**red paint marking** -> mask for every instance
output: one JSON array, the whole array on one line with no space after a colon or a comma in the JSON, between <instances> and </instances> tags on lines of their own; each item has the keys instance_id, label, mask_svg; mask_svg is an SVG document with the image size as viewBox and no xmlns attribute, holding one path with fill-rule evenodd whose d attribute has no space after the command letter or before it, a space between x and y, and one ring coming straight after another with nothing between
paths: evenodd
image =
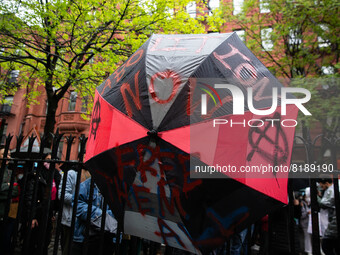
<instances>
[{"instance_id":1,"label":"red paint marking","mask_svg":"<svg viewBox=\"0 0 340 255\"><path fill-rule=\"evenodd\" d=\"M175 40L176 44L172 47L157 49L156 48L164 38L157 38L154 45L153 46L150 50L150 52L157 51L184 51L188 49L186 48L178 48L176 47L181 39L182 38L169 38L169 40Z\"/></svg>"},{"instance_id":2,"label":"red paint marking","mask_svg":"<svg viewBox=\"0 0 340 255\"><path fill-rule=\"evenodd\" d=\"M127 185L124 181L122 181L120 182L115 175L114 180L114 181L118 198L121 205L123 205L123 203L125 201L126 202L128 207L131 208L132 208L132 206L129 200ZM122 198L125 200L123 201Z\"/></svg>"},{"instance_id":3,"label":"red paint marking","mask_svg":"<svg viewBox=\"0 0 340 255\"><path fill-rule=\"evenodd\" d=\"M126 92L131 96L136 108L140 111L142 107L139 94L139 87L138 78L140 71L138 71L135 75L135 93L133 93L129 83L123 83L120 89L124 102L127 113L129 117L132 117L133 113L132 110L131 105L127 97Z\"/></svg>"},{"instance_id":4,"label":"red paint marking","mask_svg":"<svg viewBox=\"0 0 340 255\"><path fill-rule=\"evenodd\" d=\"M113 184L113 181L112 177L108 176L107 174L98 170L95 170L96 174L97 174L103 177L106 181L107 182L111 184Z\"/></svg>"},{"instance_id":5,"label":"red paint marking","mask_svg":"<svg viewBox=\"0 0 340 255\"><path fill-rule=\"evenodd\" d=\"M157 176L157 170L150 166L155 160L156 159L159 152L159 147L153 148L149 146L143 144L139 144L137 147L138 154L139 156L139 164L137 168L141 175L141 180L144 184L147 180L146 174L146 170L150 172L152 176ZM144 160L144 155L147 150L148 150L152 153L151 154L150 158L145 161Z\"/></svg>"},{"instance_id":6,"label":"red paint marking","mask_svg":"<svg viewBox=\"0 0 340 255\"><path fill-rule=\"evenodd\" d=\"M193 103L193 95L196 88L196 79L192 78L190 78L189 81L189 88L190 88L188 93L187 102L186 112L187 116L190 116L201 103L201 99L200 98L198 102Z\"/></svg>"},{"instance_id":7,"label":"red paint marking","mask_svg":"<svg viewBox=\"0 0 340 255\"><path fill-rule=\"evenodd\" d=\"M175 211L175 202L176 204L180 214L185 218L187 214L183 208L181 204L180 197L180 193L178 189L179 188L173 187L171 188L170 203L169 202L165 192L165 188L163 187L168 184L164 178L161 178L158 182L157 184L159 189L160 210L163 217L165 216L165 214L162 201L163 201L166 207L170 214L174 215Z\"/></svg>"},{"instance_id":8,"label":"red paint marking","mask_svg":"<svg viewBox=\"0 0 340 255\"><path fill-rule=\"evenodd\" d=\"M219 246L225 243L226 241L227 240L223 237L215 237L217 238L212 238L204 240L196 241L194 241L194 245L199 247L200 246L209 246L211 247L216 246L214 247Z\"/></svg>"},{"instance_id":9,"label":"red paint marking","mask_svg":"<svg viewBox=\"0 0 340 255\"><path fill-rule=\"evenodd\" d=\"M109 87L110 90L111 88L111 82L109 78L108 78L105 83L105 84L101 93L101 95L103 95L106 88Z\"/></svg>"},{"instance_id":10,"label":"red paint marking","mask_svg":"<svg viewBox=\"0 0 340 255\"><path fill-rule=\"evenodd\" d=\"M169 158L173 159L175 158L175 154L171 152L159 152L159 163L158 163L160 168L161 178L164 178L165 174L165 171L169 171L173 170L173 165L167 165L163 163L162 158Z\"/></svg>"},{"instance_id":11,"label":"red paint marking","mask_svg":"<svg viewBox=\"0 0 340 255\"><path fill-rule=\"evenodd\" d=\"M180 37L176 38L160 37L156 38L154 45L153 45L149 51L151 52L156 51L168 51L166 52L173 51L186 51L189 49L187 48L181 47L177 47L177 46L181 40L202 40L202 42L199 48L194 52L199 53L203 50L203 49L206 44L207 40L211 38L220 38L224 36L193 36L191 37L184 37L186 38ZM168 41L172 40L175 41L174 45L171 47L161 48L157 48L159 45L163 40L167 40Z\"/></svg>"},{"instance_id":12,"label":"red paint marking","mask_svg":"<svg viewBox=\"0 0 340 255\"><path fill-rule=\"evenodd\" d=\"M231 224L229 228L225 229L222 224L212 213L208 213L208 216L214 221L215 221L219 229L221 234L226 237L227 237L231 236L234 232L236 227L237 226L246 220L249 216L249 212L246 212L243 217L238 221L232 224Z\"/></svg>"},{"instance_id":13,"label":"red paint marking","mask_svg":"<svg viewBox=\"0 0 340 255\"><path fill-rule=\"evenodd\" d=\"M114 78L117 84L121 79L125 73L125 64L123 65L116 70L113 75L113 80Z\"/></svg>"},{"instance_id":14,"label":"red paint marking","mask_svg":"<svg viewBox=\"0 0 340 255\"><path fill-rule=\"evenodd\" d=\"M222 245L226 240L226 238L229 238L235 232L235 228L249 217L249 212L248 212L244 214L244 215L240 220L234 223L227 229L225 229L218 219L210 213L208 213L208 217L209 215L216 223L219 228L220 232L223 235L220 237L210 238L205 240L195 241L194 240L194 245L199 246L215 246Z\"/></svg>"},{"instance_id":15,"label":"red paint marking","mask_svg":"<svg viewBox=\"0 0 340 255\"><path fill-rule=\"evenodd\" d=\"M242 63L236 67L234 72L233 72L240 82L244 85L249 86L253 84L256 81L257 77L256 69L250 64L248 63ZM244 79L241 75L241 72L244 68L249 75L250 73L250 77L248 79Z\"/></svg>"},{"instance_id":16,"label":"red paint marking","mask_svg":"<svg viewBox=\"0 0 340 255\"><path fill-rule=\"evenodd\" d=\"M263 94L265 90L269 85L270 80L266 77L264 77L253 86L253 90L255 91L254 98L257 102L258 101L266 99L272 99L272 95L267 96L263 96ZM281 95L278 95L278 98L281 98Z\"/></svg>"},{"instance_id":17,"label":"red paint marking","mask_svg":"<svg viewBox=\"0 0 340 255\"><path fill-rule=\"evenodd\" d=\"M142 208L142 204L145 204L150 202L148 198L143 198L139 196L140 191L141 192L150 193L150 189L142 186L139 186L135 184L133 184L132 187L135 194L137 204L139 212L144 216L147 213L151 212L151 208Z\"/></svg>"},{"instance_id":18,"label":"red paint marking","mask_svg":"<svg viewBox=\"0 0 340 255\"><path fill-rule=\"evenodd\" d=\"M132 159L132 160L124 162L122 160L122 155L125 154L134 152L133 148L125 147L127 148L122 148L118 147L115 152L117 160L117 164L118 176L120 180L123 180L124 172L124 167L127 166L135 166L136 163L135 160Z\"/></svg>"},{"instance_id":19,"label":"red paint marking","mask_svg":"<svg viewBox=\"0 0 340 255\"><path fill-rule=\"evenodd\" d=\"M114 72L113 77L117 83L121 80L125 73L126 69L126 67L129 67L134 65L138 62L139 62L142 56L143 56L144 51L143 49L139 49L135 54L130 57L126 63L121 66ZM137 56L139 57L137 59L133 59ZM134 60L133 61L133 62L130 61Z\"/></svg>"},{"instance_id":20,"label":"red paint marking","mask_svg":"<svg viewBox=\"0 0 340 255\"><path fill-rule=\"evenodd\" d=\"M145 50L141 49L139 50L134 54L130 57L126 64L126 67L129 67L134 65L138 62L139 62L142 56L143 56L144 51ZM132 62L131 61L137 56L139 57Z\"/></svg>"},{"instance_id":21,"label":"red paint marking","mask_svg":"<svg viewBox=\"0 0 340 255\"><path fill-rule=\"evenodd\" d=\"M157 220L160 231L161 232L155 231L155 235L162 237L163 241L167 246L168 244L167 238L175 238L178 243L184 248L186 248L185 244L183 242L180 237L176 234L174 230L171 229L165 221L159 218ZM166 230L167 230L167 232L163 231Z\"/></svg>"},{"instance_id":22,"label":"red paint marking","mask_svg":"<svg viewBox=\"0 0 340 255\"><path fill-rule=\"evenodd\" d=\"M162 72L159 72L155 74L151 77L149 88L149 91L154 101L160 104L164 104L168 103L174 98L177 93L178 89L181 84L181 80L179 76L176 72L172 71L166 71ZM157 78L166 79L171 78L173 83L172 90L172 91L168 99L159 99L155 92L154 81Z\"/></svg>"},{"instance_id":23,"label":"red paint marking","mask_svg":"<svg viewBox=\"0 0 340 255\"><path fill-rule=\"evenodd\" d=\"M190 171L187 171L186 162L190 162L190 156L188 155L179 154L178 157L180 163L182 167L183 175L183 186L182 190L185 194L187 198L189 198L188 197L187 193L194 189L201 184L202 184L202 180L201 179L197 179L189 182L190 176Z\"/></svg>"},{"instance_id":24,"label":"red paint marking","mask_svg":"<svg viewBox=\"0 0 340 255\"><path fill-rule=\"evenodd\" d=\"M214 56L218 61L224 65L224 67L232 71L232 72L239 81L244 85L248 86L252 84L256 81L257 77L257 73L255 68L250 64L250 59L239 51L239 50L232 45L228 44L231 48L232 49L229 53L222 55L217 54L215 51L213 54ZM229 64L227 64L224 60L233 56L237 54L239 54L243 60L247 61L246 62L241 64L234 69L233 71ZM244 80L241 76L241 71L242 69L246 69L249 74L250 74L251 80L250 79Z\"/></svg>"},{"instance_id":25,"label":"red paint marking","mask_svg":"<svg viewBox=\"0 0 340 255\"><path fill-rule=\"evenodd\" d=\"M250 61L250 59L239 51L239 50L232 45L228 43L228 44L231 48L232 49L229 53L222 55L218 55L215 51L213 54L217 60L218 59L222 64L226 64L223 60L223 59L230 58L230 57L235 55L238 54L246 61ZM226 67L229 69L231 68Z\"/></svg>"},{"instance_id":26,"label":"red paint marking","mask_svg":"<svg viewBox=\"0 0 340 255\"><path fill-rule=\"evenodd\" d=\"M112 202L114 201L114 199L111 191L112 191L113 178L108 175L105 173L98 170L95 170L96 173L101 176L105 178L104 179L107 181L105 183L108 190L109 195Z\"/></svg>"}]
</instances>

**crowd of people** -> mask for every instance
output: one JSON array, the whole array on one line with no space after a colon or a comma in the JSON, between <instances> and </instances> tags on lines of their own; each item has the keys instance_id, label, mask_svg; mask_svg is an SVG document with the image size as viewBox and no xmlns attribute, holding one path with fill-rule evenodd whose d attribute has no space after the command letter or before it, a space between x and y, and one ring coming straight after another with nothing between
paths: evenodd
<instances>
[{"instance_id":1,"label":"crowd of people","mask_svg":"<svg viewBox=\"0 0 340 255\"><path fill-rule=\"evenodd\" d=\"M100 243L103 254L114 254L117 238L117 222L113 213L107 205L100 191L92 179L90 174L82 164L75 164L82 169L77 169L72 165L61 167L56 164L51 168L51 154L46 154L43 163L32 163L24 184L23 173L19 168L14 172L9 168L10 150L7 155L7 159L4 165L0 159L0 165L5 169L0 194L0 254L11 254L11 240L17 226L19 231L18 239L21 246L27 250L27 254L37 254L40 247L43 254L47 254L56 221L57 212L63 207L61 218L61 238L60 242L62 254L83 254L85 248L89 254L97 254ZM334 186L331 179L321 179L318 183L319 224L321 253L327 255L340 255L335 209ZM269 254L271 249L269 244L268 215L251 227L233 235L222 247L213 251L210 255L229 254L233 255L240 254ZM297 230L296 240L297 245L296 254L312 255L312 230L310 188L308 187L300 191L294 201L294 214ZM124 235L119 237L120 243L120 254L144 254L155 255L159 253L163 246L153 242L130 236ZM191 254L174 248L166 247L165 254ZM21 218L17 219L19 196L24 200ZM100 232L104 210L106 212L104 230ZM4 148L0 148L0 158L4 157ZM64 185L64 199L61 199ZM72 234L72 223L75 229ZM75 211L75 215L72 222L72 216ZM42 228L47 230L42 233ZM42 246L41 240L45 240ZM91 214L87 215L90 209Z\"/></svg>"},{"instance_id":2,"label":"crowd of people","mask_svg":"<svg viewBox=\"0 0 340 255\"><path fill-rule=\"evenodd\" d=\"M11 246L15 224L17 222L19 243L27 254L37 254L41 252L47 255L53 232L53 228L56 224L56 218L60 207L63 206L61 224L61 246L62 254L83 254L83 249L84 235L87 217L91 179L91 175L85 168L83 164L75 164L81 167L80 171L56 164L54 166L54 172L51 171L51 154L45 154L42 164L34 163L33 162L24 181L22 168L18 163L15 173L10 169L9 164L11 157L10 151L8 151L0 194L0 253L5 255L14 253ZM104 199L97 186L94 183L89 231L89 235L87 246L88 254L95 254L98 250L98 242L102 237L100 232L102 213L104 203ZM117 223L110 208L106 205L106 216L105 220L103 254L113 254L117 227ZM73 234L71 226L73 207L75 203L75 196L78 171L81 173L79 187L79 191L76 202L77 206ZM62 169L66 169L67 174L63 204L62 206L60 202L64 173ZM17 220L19 195L22 192L23 207L20 219ZM0 158L3 158L5 149L1 146L0 151ZM5 212L7 201L9 204L9 212ZM2 160L0 160L0 167L2 164Z\"/></svg>"},{"instance_id":3,"label":"crowd of people","mask_svg":"<svg viewBox=\"0 0 340 255\"><path fill-rule=\"evenodd\" d=\"M333 182L331 178L318 180L318 195L317 197L319 209L318 215L319 223L319 230L321 249L321 253L328 255L340 254L340 248L337 230L335 203L335 194ZM297 209L297 219L298 225L301 231L299 231L300 247L300 251L306 254L312 254L312 227L311 204L310 188L306 187L301 193L294 202Z\"/></svg>"}]
</instances>

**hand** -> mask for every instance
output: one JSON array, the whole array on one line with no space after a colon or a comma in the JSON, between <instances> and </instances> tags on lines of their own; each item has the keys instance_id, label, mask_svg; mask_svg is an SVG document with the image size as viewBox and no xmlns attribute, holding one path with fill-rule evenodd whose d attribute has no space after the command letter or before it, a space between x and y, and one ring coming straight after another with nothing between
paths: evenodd
<instances>
[{"instance_id":1,"label":"hand","mask_svg":"<svg viewBox=\"0 0 340 255\"><path fill-rule=\"evenodd\" d=\"M38 222L35 218L34 220L33 218L31 226L32 229L38 226Z\"/></svg>"},{"instance_id":2,"label":"hand","mask_svg":"<svg viewBox=\"0 0 340 255\"><path fill-rule=\"evenodd\" d=\"M300 205L299 204L299 200L295 199L294 198L293 204L296 206Z\"/></svg>"},{"instance_id":3,"label":"hand","mask_svg":"<svg viewBox=\"0 0 340 255\"><path fill-rule=\"evenodd\" d=\"M322 197L322 195L319 189L317 195L320 197Z\"/></svg>"}]
</instances>

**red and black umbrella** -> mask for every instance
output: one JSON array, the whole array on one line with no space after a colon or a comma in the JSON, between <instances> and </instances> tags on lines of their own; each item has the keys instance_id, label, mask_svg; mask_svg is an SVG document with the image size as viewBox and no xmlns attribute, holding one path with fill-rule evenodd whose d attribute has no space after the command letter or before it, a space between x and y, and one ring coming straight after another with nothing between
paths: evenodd
<instances>
[{"instance_id":1,"label":"red and black umbrella","mask_svg":"<svg viewBox=\"0 0 340 255\"><path fill-rule=\"evenodd\" d=\"M287 105L285 114L281 113L281 84L247 48L235 33L225 34L181 35L154 35L103 83L97 88L86 155L86 161L97 184L113 210L117 219L123 223L125 233L159 242L196 253L209 251L221 245L236 231L240 231L265 215L287 203L287 175L284 171L270 172L271 167L289 167L297 109L294 105ZM229 168L234 171L216 173L206 172L211 166ZM262 169L261 173L240 172L240 169ZM256 110L268 110L266 115L261 115Z\"/></svg>"}]
</instances>

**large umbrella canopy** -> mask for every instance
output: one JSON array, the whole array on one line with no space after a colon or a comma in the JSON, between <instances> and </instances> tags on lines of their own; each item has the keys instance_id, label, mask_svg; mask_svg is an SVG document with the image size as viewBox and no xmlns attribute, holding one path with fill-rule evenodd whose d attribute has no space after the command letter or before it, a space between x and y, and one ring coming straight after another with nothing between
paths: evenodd
<instances>
[{"instance_id":1,"label":"large umbrella canopy","mask_svg":"<svg viewBox=\"0 0 340 255\"><path fill-rule=\"evenodd\" d=\"M205 253L221 245L236 231L240 231L265 215L287 203L287 172L253 174L247 173L197 173L197 168L202 169L208 166L232 166L236 168L258 166L289 166L295 127L287 127L289 122L296 119L297 109L294 105L287 105L287 114L281 114L281 84L247 48L235 33L223 34L185 35L154 35L102 84L96 90L91 126L86 155L86 161L98 186L107 199L117 219L123 223L124 232L196 253ZM252 88L252 104L255 109L271 109L274 100L273 87L278 91L278 107L266 115L255 115L247 98L250 92L247 88ZM228 90L216 84L232 85ZM206 102L206 112L201 106ZM244 96L237 95L241 91ZM287 121L283 127L282 121Z\"/></svg>"}]
</instances>

